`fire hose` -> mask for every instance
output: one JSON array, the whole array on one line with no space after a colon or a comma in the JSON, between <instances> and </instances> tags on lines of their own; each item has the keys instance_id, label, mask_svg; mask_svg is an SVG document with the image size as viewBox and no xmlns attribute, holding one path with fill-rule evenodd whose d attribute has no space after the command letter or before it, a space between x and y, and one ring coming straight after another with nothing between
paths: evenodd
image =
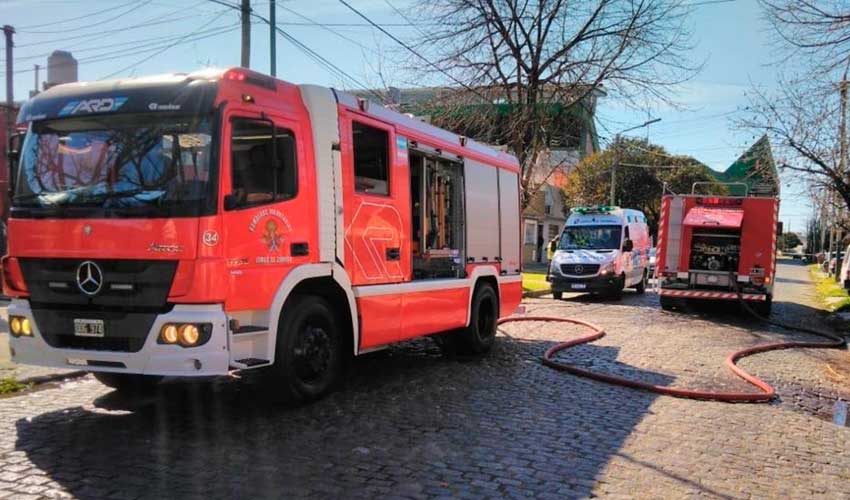
<instances>
[{"instance_id":1,"label":"fire hose","mask_svg":"<svg viewBox=\"0 0 850 500\"><path fill-rule=\"evenodd\" d=\"M758 403L768 402L775 397L776 391L772 386L759 378L746 372L735 363L741 359L758 353L795 348L844 348L847 340L834 334L793 325L789 325L762 317L751 308L742 297L738 288L738 298L745 310L760 320L784 329L797 331L825 338L826 342L787 341L762 344L732 352L725 360L726 366L737 376L756 388L759 392L735 392L700 390L657 385L614 375L596 372L555 359L556 354L575 346L595 341L605 336L604 329L589 322L571 318L544 316L529 316L511 317L500 320L499 324L519 322L553 322L574 324L589 328L593 333L578 338L558 343L546 350L541 359L543 365L578 376L602 382L670 396L689 399L731 402Z\"/></svg>"}]
</instances>

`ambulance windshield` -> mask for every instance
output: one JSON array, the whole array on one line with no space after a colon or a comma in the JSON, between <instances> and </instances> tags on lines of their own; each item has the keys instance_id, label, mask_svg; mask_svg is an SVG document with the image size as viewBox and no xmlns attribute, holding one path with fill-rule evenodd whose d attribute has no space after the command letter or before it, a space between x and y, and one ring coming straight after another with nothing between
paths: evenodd
<instances>
[{"instance_id":1,"label":"ambulance windshield","mask_svg":"<svg viewBox=\"0 0 850 500\"><path fill-rule=\"evenodd\" d=\"M608 250L620 248L621 228L619 225L602 225L600 226L567 226L563 231L558 249L563 250Z\"/></svg>"},{"instance_id":2,"label":"ambulance windshield","mask_svg":"<svg viewBox=\"0 0 850 500\"><path fill-rule=\"evenodd\" d=\"M208 212L215 178L211 171L212 138L210 117L183 117L158 114L118 114L114 115L59 119L33 123L22 148L13 204L21 215L60 217L140 217L197 216Z\"/></svg>"}]
</instances>

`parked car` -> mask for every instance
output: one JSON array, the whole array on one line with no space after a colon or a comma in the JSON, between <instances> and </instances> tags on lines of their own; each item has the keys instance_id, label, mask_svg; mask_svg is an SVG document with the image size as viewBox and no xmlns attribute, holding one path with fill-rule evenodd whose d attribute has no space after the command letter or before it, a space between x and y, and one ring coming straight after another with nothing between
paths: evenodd
<instances>
[{"instance_id":1,"label":"parked car","mask_svg":"<svg viewBox=\"0 0 850 500\"><path fill-rule=\"evenodd\" d=\"M649 249L648 254L649 258L648 263L649 275L654 276L656 264L657 247L653 247Z\"/></svg>"}]
</instances>

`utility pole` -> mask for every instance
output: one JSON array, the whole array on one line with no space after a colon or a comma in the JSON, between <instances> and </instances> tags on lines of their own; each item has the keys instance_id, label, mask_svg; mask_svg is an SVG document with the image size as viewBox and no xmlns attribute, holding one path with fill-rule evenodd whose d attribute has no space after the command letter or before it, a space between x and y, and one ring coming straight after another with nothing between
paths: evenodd
<instances>
[{"instance_id":1,"label":"utility pole","mask_svg":"<svg viewBox=\"0 0 850 500\"><path fill-rule=\"evenodd\" d=\"M620 161L620 153L619 149L620 145L621 134L630 131L645 127L651 124L661 121L661 117L655 119L651 119L639 125L629 128L617 133L615 136L613 145L614 159L611 175L610 195L609 204L613 206L616 205L616 176Z\"/></svg>"},{"instance_id":2,"label":"utility pole","mask_svg":"<svg viewBox=\"0 0 850 500\"><path fill-rule=\"evenodd\" d=\"M848 68L846 67L842 80L839 85L840 103L839 130L840 151L839 164L839 175L844 178L846 171L847 145L846 120L848 83L847 79L848 73ZM830 249L836 257L836 264L834 278L836 282L839 281L841 263L837 257L839 255L841 242L841 236L838 224L839 220L844 214L844 210L835 208L836 216L833 222L834 228L831 228L831 240ZM842 199L836 196L837 202Z\"/></svg>"},{"instance_id":3,"label":"utility pole","mask_svg":"<svg viewBox=\"0 0 850 500\"><path fill-rule=\"evenodd\" d=\"M270 72L271 76L276 77L276 9L275 0L270 0L270 16L269 14L270 22Z\"/></svg>"},{"instance_id":4,"label":"utility pole","mask_svg":"<svg viewBox=\"0 0 850 500\"><path fill-rule=\"evenodd\" d=\"M34 68L34 85L33 96L39 93L40 65L35 63Z\"/></svg>"},{"instance_id":5,"label":"utility pole","mask_svg":"<svg viewBox=\"0 0 850 500\"><path fill-rule=\"evenodd\" d=\"M241 66L245 68L250 68L250 48L251 28L250 15L251 13L250 0L241 0Z\"/></svg>"},{"instance_id":6,"label":"utility pole","mask_svg":"<svg viewBox=\"0 0 850 500\"><path fill-rule=\"evenodd\" d=\"M7 141L11 136L13 128L12 110L14 106L13 76L13 36L15 29L9 25L4 25L3 30L5 37L6 76L6 104L7 108L5 112L6 137ZM5 144L1 146L5 149Z\"/></svg>"}]
</instances>

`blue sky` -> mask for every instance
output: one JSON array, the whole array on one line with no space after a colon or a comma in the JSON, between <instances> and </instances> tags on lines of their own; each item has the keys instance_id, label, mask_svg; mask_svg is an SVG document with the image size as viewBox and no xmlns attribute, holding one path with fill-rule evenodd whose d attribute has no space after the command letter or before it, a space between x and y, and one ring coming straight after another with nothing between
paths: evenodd
<instances>
[{"instance_id":1,"label":"blue sky","mask_svg":"<svg viewBox=\"0 0 850 500\"><path fill-rule=\"evenodd\" d=\"M56 49L70 50L80 62L80 80L97 80L111 75L124 76L190 70L209 65L224 66L239 65L238 13L208 0L1 0L0 7L2 22L16 27L15 78L16 99L24 99L33 88L33 64L46 65L46 54ZM738 0L724 3L709 3L696 8L692 23L696 45L692 55L693 61L706 61L704 69L694 80L676 89L675 97L682 107L656 106L646 110L632 110L614 95L601 100L599 108L600 135L607 136L653 117L663 121L633 135L643 136L677 154L690 154L715 169L726 169L756 138L752 133L734 128L734 119L747 103L746 93L754 85L770 89L776 81L778 68L776 51L756 0ZM390 69L402 58L412 57L379 32L367 26L336 0L278 0L278 21L280 28L355 79L341 77L302 53L294 45L278 36L278 77L286 80L349 87L361 85L380 86L379 69L387 73L384 78L391 84L404 85L405 80ZM416 5L406 0L353 0L352 4L401 38L413 37L417 28L409 26L391 9ZM781 217L793 229L802 230L811 210L799 180L784 178ZM254 24L252 35L252 68L269 72L269 34L267 25ZM260 15L268 16L269 2L256 0L251 3ZM334 33L310 23L309 19L332 25Z\"/></svg>"}]
</instances>

